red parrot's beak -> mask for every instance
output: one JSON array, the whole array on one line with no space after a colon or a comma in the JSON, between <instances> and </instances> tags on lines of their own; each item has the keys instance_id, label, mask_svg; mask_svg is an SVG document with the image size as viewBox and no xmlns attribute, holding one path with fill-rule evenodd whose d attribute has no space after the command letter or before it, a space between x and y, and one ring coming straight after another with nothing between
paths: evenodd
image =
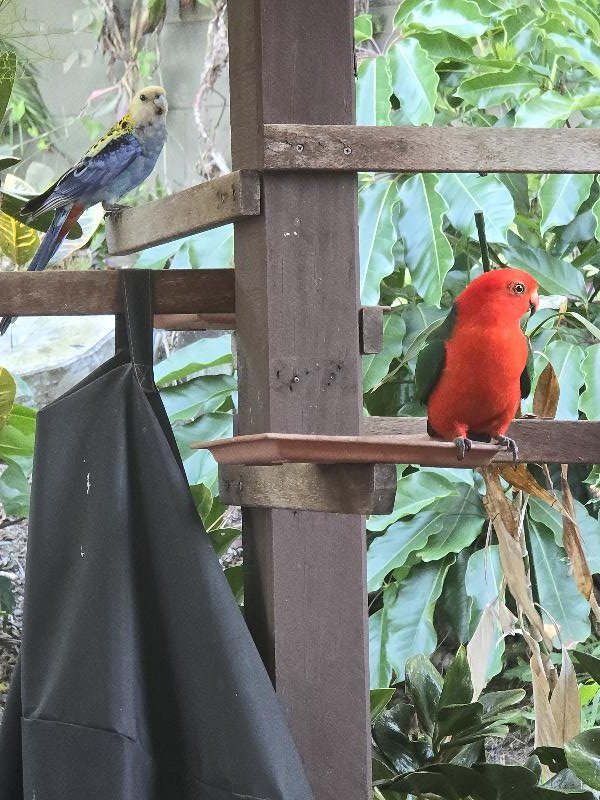
<instances>
[{"instance_id":1,"label":"red parrot's beak","mask_svg":"<svg viewBox=\"0 0 600 800\"><path fill-rule=\"evenodd\" d=\"M538 309L539 305L539 295L536 289L530 297L529 304L530 310L530 314L532 314Z\"/></svg>"}]
</instances>

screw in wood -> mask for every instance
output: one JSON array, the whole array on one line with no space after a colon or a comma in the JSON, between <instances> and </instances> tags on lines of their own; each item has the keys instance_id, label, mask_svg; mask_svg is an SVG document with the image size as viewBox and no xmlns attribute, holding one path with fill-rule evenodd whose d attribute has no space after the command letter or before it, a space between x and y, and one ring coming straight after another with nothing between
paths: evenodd
<instances>
[{"instance_id":1,"label":"screw in wood","mask_svg":"<svg viewBox=\"0 0 600 800\"><path fill-rule=\"evenodd\" d=\"M345 155L349 155L352 153L352 149L351 148L346 146L345 148L344 146L343 152Z\"/></svg>"},{"instance_id":2,"label":"screw in wood","mask_svg":"<svg viewBox=\"0 0 600 800\"><path fill-rule=\"evenodd\" d=\"M297 143L296 148L298 152L302 152L304 148L304 145L302 144L298 144Z\"/></svg>"}]
</instances>

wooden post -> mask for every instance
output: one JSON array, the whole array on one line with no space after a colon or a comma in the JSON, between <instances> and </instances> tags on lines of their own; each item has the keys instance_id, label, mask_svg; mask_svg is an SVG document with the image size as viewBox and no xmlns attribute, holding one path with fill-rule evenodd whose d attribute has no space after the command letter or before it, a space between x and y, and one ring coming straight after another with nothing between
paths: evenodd
<instances>
[{"instance_id":1,"label":"wooden post","mask_svg":"<svg viewBox=\"0 0 600 800\"><path fill-rule=\"evenodd\" d=\"M289 173L263 175L261 216L235 222L237 344L239 377L239 433L282 432L358 435L362 400L359 356L356 175ZM248 623L282 702L317 800L366 800L371 796L364 518L357 516L281 510L246 509L243 515L246 576L245 605ZM231 113L233 169L261 169L264 150L262 123L352 124L354 103L352 0L292 0L237 0L229 5Z\"/></svg>"}]
</instances>

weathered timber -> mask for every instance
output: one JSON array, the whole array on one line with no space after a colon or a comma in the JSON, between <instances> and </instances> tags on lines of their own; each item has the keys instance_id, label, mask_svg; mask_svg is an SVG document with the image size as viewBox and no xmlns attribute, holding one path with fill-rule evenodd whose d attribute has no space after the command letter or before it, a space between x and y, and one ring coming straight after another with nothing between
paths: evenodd
<instances>
[{"instance_id":1,"label":"weathered timber","mask_svg":"<svg viewBox=\"0 0 600 800\"><path fill-rule=\"evenodd\" d=\"M596 173L600 171L600 129L537 129L515 128L426 127L266 124L264 128L264 151L261 155L265 170L381 171L388 172L530 172L556 173Z\"/></svg>"},{"instance_id":2,"label":"weathered timber","mask_svg":"<svg viewBox=\"0 0 600 800\"><path fill-rule=\"evenodd\" d=\"M236 307L239 390L239 433L285 432L357 435L362 406L358 332L358 289L356 176L339 174L263 174L260 216L235 223ZM245 617L277 690L317 800L367 800L371 795L364 522L360 516L244 508ZM262 168L263 123L352 124L354 97L352 0L278 0L237 0L229 5L231 111L233 168ZM311 20L310 47L298 46L307 18Z\"/></svg>"},{"instance_id":3,"label":"weathered timber","mask_svg":"<svg viewBox=\"0 0 600 800\"><path fill-rule=\"evenodd\" d=\"M113 314L124 312L118 270L68 271L49 270L42 272L0 272L0 315L29 316ZM208 269L204 270L169 270L157 271L152 274L154 306L158 314L189 313L200 312L214 314L233 313L235 306L234 271L230 269Z\"/></svg>"},{"instance_id":4,"label":"weathered timber","mask_svg":"<svg viewBox=\"0 0 600 800\"><path fill-rule=\"evenodd\" d=\"M154 320L154 327L158 329L181 331L206 330L235 330L235 313L208 313L204 314L167 314L155 315Z\"/></svg>"},{"instance_id":5,"label":"weathered timber","mask_svg":"<svg viewBox=\"0 0 600 800\"><path fill-rule=\"evenodd\" d=\"M107 216L106 235L109 252L114 255L123 255L226 224L247 216L260 214L260 178L257 172L249 170L239 170L141 206L112 213Z\"/></svg>"},{"instance_id":6,"label":"weathered timber","mask_svg":"<svg viewBox=\"0 0 600 800\"><path fill-rule=\"evenodd\" d=\"M362 307L359 312L359 341L360 353L364 355L380 353L383 349L383 317L384 311L383 307L377 306Z\"/></svg>"},{"instance_id":7,"label":"weathered timber","mask_svg":"<svg viewBox=\"0 0 600 800\"><path fill-rule=\"evenodd\" d=\"M600 422L582 420L578 421L522 418L513 421L507 434L514 438L519 448L519 461L525 463L574 463L591 464L600 462ZM426 434L426 418L410 417L363 417L361 423L361 433L368 436L377 435L386 436L395 435L410 436ZM493 462L512 462L512 455L501 449L494 458Z\"/></svg>"},{"instance_id":8,"label":"weathered timber","mask_svg":"<svg viewBox=\"0 0 600 800\"><path fill-rule=\"evenodd\" d=\"M397 477L395 468L389 464L355 464L329 465L306 463L292 463L273 466L255 466L223 465L219 466L219 495L221 502L246 507L292 509L346 514L386 514L392 511L395 497Z\"/></svg>"}]
</instances>

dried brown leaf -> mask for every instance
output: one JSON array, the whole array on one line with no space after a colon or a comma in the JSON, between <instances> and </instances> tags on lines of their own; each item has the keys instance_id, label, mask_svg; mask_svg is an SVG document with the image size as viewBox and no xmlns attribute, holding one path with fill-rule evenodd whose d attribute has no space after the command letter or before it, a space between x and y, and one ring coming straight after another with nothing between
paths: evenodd
<instances>
[{"instance_id":1,"label":"dried brown leaf","mask_svg":"<svg viewBox=\"0 0 600 800\"><path fill-rule=\"evenodd\" d=\"M563 645L561 669L559 678L550 700L550 705L555 722L559 739L557 745L562 747L565 743L580 733L581 723L581 710L578 686L575 671L567 649Z\"/></svg>"},{"instance_id":2,"label":"dried brown leaf","mask_svg":"<svg viewBox=\"0 0 600 800\"><path fill-rule=\"evenodd\" d=\"M537 651L533 653L530 659L530 664L532 676L535 723L534 747L557 747L561 745L560 736L550 702L550 688L538 647Z\"/></svg>"},{"instance_id":3,"label":"dried brown leaf","mask_svg":"<svg viewBox=\"0 0 600 800\"><path fill-rule=\"evenodd\" d=\"M486 512L495 530L499 545L500 560L507 585L520 610L551 650L552 646L551 639L546 632L541 617L533 603L530 582L525 570L520 539L520 524L518 516L506 497L502 488L497 469L486 467L481 469L486 485L486 494L483 499Z\"/></svg>"},{"instance_id":4,"label":"dried brown leaf","mask_svg":"<svg viewBox=\"0 0 600 800\"><path fill-rule=\"evenodd\" d=\"M467 658L470 668L473 687L473 701L477 699L487 684L487 671L490 655L499 636L498 625L505 634L513 631L516 619L501 599L504 593L503 589L500 594L494 601L484 608L483 612L474 632L467 646Z\"/></svg>"},{"instance_id":5,"label":"dried brown leaf","mask_svg":"<svg viewBox=\"0 0 600 800\"><path fill-rule=\"evenodd\" d=\"M505 480L514 488L536 497L563 514L568 514L560 500L556 496L540 485L528 468L526 464L510 465L512 464L494 465L501 477Z\"/></svg>"},{"instance_id":6,"label":"dried brown leaf","mask_svg":"<svg viewBox=\"0 0 600 800\"><path fill-rule=\"evenodd\" d=\"M560 385L553 367L551 363L548 363L539 376L533 400L533 412L537 417L546 418L554 418L557 410L560 393Z\"/></svg>"}]
</instances>

